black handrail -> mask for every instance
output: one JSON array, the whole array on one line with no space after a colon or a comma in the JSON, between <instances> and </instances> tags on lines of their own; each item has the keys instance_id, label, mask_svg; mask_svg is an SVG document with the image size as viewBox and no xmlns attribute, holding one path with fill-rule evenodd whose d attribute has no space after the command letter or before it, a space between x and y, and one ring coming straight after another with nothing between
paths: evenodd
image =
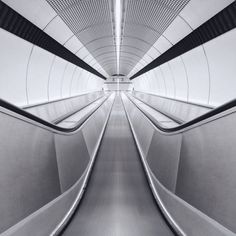
<instances>
[{"instance_id":1,"label":"black handrail","mask_svg":"<svg viewBox=\"0 0 236 236\"><path fill-rule=\"evenodd\" d=\"M167 97L160 95L144 92L136 90L135 90L131 93L137 93L146 94L150 96L157 97L161 99L167 100L171 100L175 102L182 103L189 105L191 105L204 108L209 109L214 109L215 107L208 105L200 104L189 101L184 101L179 99L168 97Z\"/></svg>"},{"instance_id":2,"label":"black handrail","mask_svg":"<svg viewBox=\"0 0 236 236\"><path fill-rule=\"evenodd\" d=\"M4 100L0 99L0 107L2 107L17 114L29 119L47 127L53 129L57 131L68 133L76 131L77 129L81 127L84 122L101 107L104 102L111 96L109 95L99 106L86 117L87 118L82 120L84 121L78 123L77 125L71 128L66 128L58 126L52 123L42 119L20 108Z\"/></svg>"},{"instance_id":3,"label":"black handrail","mask_svg":"<svg viewBox=\"0 0 236 236\"><path fill-rule=\"evenodd\" d=\"M184 121L179 119L178 118L164 112L159 110L159 109L156 108L152 106L146 102L137 97L133 95L132 95L134 98L146 105L158 112L167 117L175 122L179 125L184 123Z\"/></svg>"},{"instance_id":4,"label":"black handrail","mask_svg":"<svg viewBox=\"0 0 236 236\"><path fill-rule=\"evenodd\" d=\"M169 128L165 128L159 125L156 120L155 120L146 112L145 112L141 109L126 95L131 102L147 117L149 118L154 125L155 126L159 129L164 132L170 133L173 132L180 131L185 128L189 127L202 121L212 117L228 110L232 108L236 107L236 99L235 99L216 108L192 120L175 127ZM45 126L53 129L57 131L64 132L68 133L73 132L79 128L82 124L81 123L72 128L66 128L60 127L54 124L44 120L16 106L1 99L0 100L0 106L17 114L27 118L41 124ZM101 105L111 96L109 96L88 116L91 116L95 111L101 107Z\"/></svg>"},{"instance_id":5,"label":"black handrail","mask_svg":"<svg viewBox=\"0 0 236 236\"><path fill-rule=\"evenodd\" d=\"M80 109L75 110L63 115L56 119L51 122L55 124L56 124L56 125L63 121L64 120L75 114L80 111L89 106L95 102L96 102L103 98L104 96L105 95L101 96L90 102L82 107L78 108Z\"/></svg>"},{"instance_id":6,"label":"black handrail","mask_svg":"<svg viewBox=\"0 0 236 236\"><path fill-rule=\"evenodd\" d=\"M228 110L232 108L236 107L236 99L230 101L204 114L192 120L179 125L179 126L174 127L170 128L165 128L161 126L160 125L157 121L146 112L144 111L140 108L126 95L129 100L148 118L153 124L156 128L164 132L169 133L180 131L181 131L184 129L194 125L200 122L210 118Z\"/></svg>"},{"instance_id":7,"label":"black handrail","mask_svg":"<svg viewBox=\"0 0 236 236\"><path fill-rule=\"evenodd\" d=\"M60 98L55 100L43 102L41 103L30 105L26 105L21 107L21 108L26 110L29 109L40 106L49 104L58 102L65 101L81 97L85 96L91 93L89 93L90 92L82 94L71 96L72 97ZM96 91L92 92L93 94L95 93L102 92L101 89L100 91Z\"/></svg>"}]
</instances>

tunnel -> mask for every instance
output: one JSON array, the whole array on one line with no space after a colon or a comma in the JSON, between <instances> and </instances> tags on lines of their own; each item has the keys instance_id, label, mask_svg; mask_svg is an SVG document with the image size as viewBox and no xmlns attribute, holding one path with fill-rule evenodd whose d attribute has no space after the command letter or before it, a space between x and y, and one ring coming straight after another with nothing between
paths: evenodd
<instances>
[{"instance_id":1,"label":"tunnel","mask_svg":"<svg viewBox=\"0 0 236 236\"><path fill-rule=\"evenodd\" d=\"M0 0L0 235L7 236L215 236L236 236L236 2L232 0Z\"/></svg>"}]
</instances>

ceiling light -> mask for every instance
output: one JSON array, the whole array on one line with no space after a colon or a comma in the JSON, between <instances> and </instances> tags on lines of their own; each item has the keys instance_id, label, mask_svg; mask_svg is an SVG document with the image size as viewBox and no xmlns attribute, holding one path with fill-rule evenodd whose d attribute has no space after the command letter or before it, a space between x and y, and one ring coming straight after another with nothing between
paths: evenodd
<instances>
[{"instance_id":1,"label":"ceiling light","mask_svg":"<svg viewBox=\"0 0 236 236\"><path fill-rule=\"evenodd\" d=\"M122 5L121 1L123 0L115 0L115 39L116 49L117 67L117 74L121 73L120 72L120 56L121 38L121 30L122 12Z\"/></svg>"}]
</instances>

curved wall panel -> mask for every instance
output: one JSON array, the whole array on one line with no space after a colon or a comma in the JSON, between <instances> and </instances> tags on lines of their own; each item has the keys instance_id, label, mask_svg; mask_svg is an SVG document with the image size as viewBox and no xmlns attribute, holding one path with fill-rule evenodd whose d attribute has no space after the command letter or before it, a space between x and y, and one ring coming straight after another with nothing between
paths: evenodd
<instances>
[{"instance_id":1,"label":"curved wall panel","mask_svg":"<svg viewBox=\"0 0 236 236\"><path fill-rule=\"evenodd\" d=\"M175 98L175 83L173 75L173 73L170 69L170 67L168 63L166 63L161 66L161 69L163 73L163 77L164 77L167 90L167 96L173 98Z\"/></svg>"},{"instance_id":2,"label":"curved wall panel","mask_svg":"<svg viewBox=\"0 0 236 236\"><path fill-rule=\"evenodd\" d=\"M234 28L235 26L235 4L233 0L228 0L224 1L218 0L190 0L181 10L178 15L174 18L163 32L160 29L156 31L160 34L153 43L150 49L146 51L142 58L147 58L158 50L160 55L156 57L146 66L137 67L137 63L127 76L132 79L131 80L152 69L194 48ZM176 0L171 4L176 4ZM157 23L161 24L162 20ZM139 61L142 61L141 57Z\"/></svg>"},{"instance_id":3,"label":"curved wall panel","mask_svg":"<svg viewBox=\"0 0 236 236\"><path fill-rule=\"evenodd\" d=\"M48 82L50 71L51 65L53 61L54 55L36 46L32 49L32 53L30 57L27 74L27 84L28 100L29 104L44 102L48 100L47 87L48 89Z\"/></svg>"},{"instance_id":4,"label":"curved wall panel","mask_svg":"<svg viewBox=\"0 0 236 236\"><path fill-rule=\"evenodd\" d=\"M184 62L186 69L188 77L189 87L189 101L201 104L208 104L209 90L209 75L208 64L207 59L204 53L204 50L202 46L200 46L196 48L187 53L183 54L182 58Z\"/></svg>"},{"instance_id":5,"label":"curved wall panel","mask_svg":"<svg viewBox=\"0 0 236 236\"><path fill-rule=\"evenodd\" d=\"M155 80L159 82L162 74L163 75L166 88L166 94L164 94L162 90L157 89L154 80L153 75L150 71L134 79L134 89L138 91L146 92L190 102L211 107L215 107L236 98L236 82L235 78L236 72L236 65L235 67L236 55L235 53L236 49L236 29L234 29L208 42L185 53L179 57L175 58L168 62L152 70L156 75Z\"/></svg>"},{"instance_id":6,"label":"curved wall panel","mask_svg":"<svg viewBox=\"0 0 236 236\"><path fill-rule=\"evenodd\" d=\"M76 95L77 91L77 87L80 75L81 75L82 71L82 69L77 67L76 71L72 78L70 91L70 95L72 96Z\"/></svg>"},{"instance_id":7,"label":"curved wall panel","mask_svg":"<svg viewBox=\"0 0 236 236\"><path fill-rule=\"evenodd\" d=\"M140 83L134 83L134 90L155 94L212 107L213 106L218 106L228 101L236 98L236 84L234 76L236 74L235 67L236 56L235 55L236 47L234 42L236 41L235 30L235 1L231 0L222 1L220 0L191 0L186 5L163 33L153 45L152 49L147 52L144 56L145 58L157 49L161 54L149 64L137 71L135 68L129 75L130 79L135 79L140 80ZM156 88L153 76L150 77L148 71L156 70L155 66L160 68L165 79L166 91L165 95L158 89ZM148 78L149 89L144 84L143 77ZM173 90L173 84L171 81L171 75L170 70L174 79L174 93ZM165 65L169 65L170 69Z\"/></svg>"},{"instance_id":8,"label":"curved wall panel","mask_svg":"<svg viewBox=\"0 0 236 236\"><path fill-rule=\"evenodd\" d=\"M85 47L81 47L83 48L80 48L76 54L77 56L83 60L87 55L88 55L87 50Z\"/></svg>"},{"instance_id":9,"label":"curved wall panel","mask_svg":"<svg viewBox=\"0 0 236 236\"><path fill-rule=\"evenodd\" d=\"M85 82L85 88L84 88L86 92L88 88L89 89L90 89L89 84L89 80L91 82L92 75L90 74L88 74L88 76Z\"/></svg>"},{"instance_id":10,"label":"curved wall panel","mask_svg":"<svg viewBox=\"0 0 236 236\"><path fill-rule=\"evenodd\" d=\"M78 40L78 35L74 34L70 29L74 27L68 27L65 20L62 19L60 14L54 10L48 1L44 0L37 0L33 1L29 0L20 0L16 1L10 0L2 0L9 8L5 11L10 15L15 14L14 10L15 11L20 14L19 18L23 17L24 23L20 22L23 26L23 31L30 26L24 27L24 25L29 23L34 29L34 31L37 31L35 38L29 37L27 36L32 34L32 29L20 34L23 39L27 35L26 39L39 46L43 46L43 48L50 51L54 54L63 58L70 61L70 62L82 67L87 70L92 72L101 77L105 78L101 73L107 77L108 75L101 67L97 68L93 67L91 61L89 61L89 65L83 61L80 60L81 56L77 58L73 55L77 53L78 50L84 47L82 43ZM84 53L82 60L86 57L95 59L91 56L89 51L85 47L83 51ZM14 20L11 27L7 29L11 32L12 28L14 28L15 22L21 20ZM11 19L8 19L1 25L8 24ZM53 46L54 40L56 40L58 44ZM50 45L49 48L44 48L45 44ZM45 35L48 41L46 42L45 38L43 39L40 37L45 37ZM36 27L38 27L44 32L43 33ZM20 33L15 30L17 35ZM47 35L52 36L48 39ZM25 21L24 17L25 18L29 21ZM69 51L73 53L72 55ZM30 21L31 23L27 22ZM3 16L4 19L4 13Z\"/></svg>"},{"instance_id":11,"label":"curved wall panel","mask_svg":"<svg viewBox=\"0 0 236 236\"><path fill-rule=\"evenodd\" d=\"M41 29L44 29L51 20L57 15L56 13L49 5L45 0L16 0L18 1L12 0L3 0L6 4L15 10L20 14L29 20Z\"/></svg>"},{"instance_id":12,"label":"curved wall panel","mask_svg":"<svg viewBox=\"0 0 236 236\"><path fill-rule=\"evenodd\" d=\"M82 79L84 75L84 70L82 69L80 69L80 73L78 73L78 75L73 87L72 86L72 91L73 93L71 94L76 93L81 93L82 83Z\"/></svg>"},{"instance_id":13,"label":"curved wall panel","mask_svg":"<svg viewBox=\"0 0 236 236\"><path fill-rule=\"evenodd\" d=\"M0 48L1 52L0 57L1 68L0 73L0 98L8 101L16 105L24 107L27 106L77 95L94 91L102 90L103 80L95 75L91 76L91 73L84 70L47 51L24 40L0 28L1 43Z\"/></svg>"},{"instance_id":14,"label":"curved wall panel","mask_svg":"<svg viewBox=\"0 0 236 236\"><path fill-rule=\"evenodd\" d=\"M80 92L87 93L90 91L101 90L102 86L99 77L93 76L94 81L90 80L88 84L87 79L90 72L85 73L86 78L83 78L81 84L73 75L78 67L59 57L68 58L61 55L54 55L58 53L41 45L36 47L37 42L32 41L26 37L26 40L22 39L25 36L21 34L17 37L17 32L11 31L7 28L11 33L0 28L1 43L0 48L1 52L0 57L1 66L0 75L0 98L4 99L16 105L24 107L68 97L71 97L72 86L76 81L76 89L73 90L73 95L79 95ZM36 1L24 0L15 1L9 0L3 0L10 8L3 3L6 9L1 19L6 21L4 24L13 19L9 18L7 20L3 17L7 14L11 15L17 14L17 20L20 16L11 9L13 9L27 19L22 18L24 21L22 25L31 22L37 26L31 25L36 32L41 32L38 27L47 34L51 36L49 42L54 43L58 42L74 53L83 47L82 43L76 38L68 27L45 0L34 0ZM11 27L16 25L14 17ZM55 50L59 45L51 45ZM85 56L89 56L89 52L85 50ZM94 84L101 87L94 88ZM31 31L22 34L29 33L31 38ZM97 79L100 83L94 83ZM40 33L38 39L42 36ZM25 29L29 26L25 25ZM18 29L22 31L23 28ZM42 41L46 44L49 43Z\"/></svg>"},{"instance_id":15,"label":"curved wall panel","mask_svg":"<svg viewBox=\"0 0 236 236\"><path fill-rule=\"evenodd\" d=\"M82 93L83 93L84 80L83 79L85 75L85 71L83 69L77 81L76 90L77 92Z\"/></svg>"},{"instance_id":16,"label":"curved wall panel","mask_svg":"<svg viewBox=\"0 0 236 236\"><path fill-rule=\"evenodd\" d=\"M159 38L154 45L155 48L161 53L163 53L171 47L172 45L164 36L160 36Z\"/></svg>"},{"instance_id":17,"label":"curved wall panel","mask_svg":"<svg viewBox=\"0 0 236 236\"><path fill-rule=\"evenodd\" d=\"M88 73L87 72L86 70L85 73L85 74L83 78L83 84L82 91L83 93L86 92L86 91L88 87L88 82L90 76L92 76Z\"/></svg>"},{"instance_id":18,"label":"curved wall panel","mask_svg":"<svg viewBox=\"0 0 236 236\"><path fill-rule=\"evenodd\" d=\"M165 80L163 76L163 74L160 68L159 67L155 69L154 70L156 77L157 78L153 78L158 80L160 95L161 95L165 96L167 92L166 91L166 87Z\"/></svg>"},{"instance_id":19,"label":"curved wall panel","mask_svg":"<svg viewBox=\"0 0 236 236\"><path fill-rule=\"evenodd\" d=\"M78 40L76 36L74 36L70 38L64 45L65 47L73 53L75 53L82 47L83 47L82 43Z\"/></svg>"},{"instance_id":20,"label":"curved wall panel","mask_svg":"<svg viewBox=\"0 0 236 236\"><path fill-rule=\"evenodd\" d=\"M88 78L88 75L86 71L85 72L84 70L83 75L81 78L81 86L79 86L80 92L83 93L86 91L86 82Z\"/></svg>"},{"instance_id":21,"label":"curved wall panel","mask_svg":"<svg viewBox=\"0 0 236 236\"><path fill-rule=\"evenodd\" d=\"M59 99L61 96L61 83L64 73L66 66L68 63L68 62L64 60L59 57L56 57L54 60L50 73L48 94L49 100L49 101Z\"/></svg>"},{"instance_id":22,"label":"curved wall panel","mask_svg":"<svg viewBox=\"0 0 236 236\"><path fill-rule=\"evenodd\" d=\"M219 0L191 0L180 13L180 15L191 27L191 28L195 29L206 21L212 17L228 5L234 1L235 0L223 0L225 1Z\"/></svg>"},{"instance_id":23,"label":"curved wall panel","mask_svg":"<svg viewBox=\"0 0 236 236\"><path fill-rule=\"evenodd\" d=\"M160 88L158 79L155 79L155 74L154 70L150 71L149 74L150 80L149 85L150 83L154 86L150 87L150 90L151 92L160 91Z\"/></svg>"},{"instance_id":24,"label":"curved wall panel","mask_svg":"<svg viewBox=\"0 0 236 236\"><path fill-rule=\"evenodd\" d=\"M149 90L150 88L149 83L150 85L149 81L149 77L148 73L147 73L144 78L144 86L143 86L145 90Z\"/></svg>"},{"instance_id":25,"label":"curved wall panel","mask_svg":"<svg viewBox=\"0 0 236 236\"><path fill-rule=\"evenodd\" d=\"M173 46L175 44L187 35L192 31L188 24L181 18L178 15L175 19L163 34L169 42L171 42Z\"/></svg>"},{"instance_id":26,"label":"curved wall panel","mask_svg":"<svg viewBox=\"0 0 236 236\"><path fill-rule=\"evenodd\" d=\"M6 100L20 106L27 104L26 83L26 72L28 61L30 54L32 46L23 40L18 40L18 38L4 30L0 29L0 36L1 40L0 49L0 62L1 66L0 73L0 98ZM14 68L11 66L8 65L14 65Z\"/></svg>"},{"instance_id":27,"label":"curved wall panel","mask_svg":"<svg viewBox=\"0 0 236 236\"><path fill-rule=\"evenodd\" d=\"M206 53L209 61L210 72L211 78L211 85L210 104L217 106L230 100L236 98L236 81L235 77L236 73L236 43L236 28L223 35L218 37L216 39L205 44Z\"/></svg>"},{"instance_id":28,"label":"curved wall panel","mask_svg":"<svg viewBox=\"0 0 236 236\"><path fill-rule=\"evenodd\" d=\"M66 24L65 24L59 16L58 16L54 18L53 19L47 26L44 31L52 37L56 39L59 43L64 44L73 34Z\"/></svg>"},{"instance_id":29,"label":"curved wall panel","mask_svg":"<svg viewBox=\"0 0 236 236\"><path fill-rule=\"evenodd\" d=\"M189 94L188 87L188 79L186 73L185 65L184 65L182 60L181 57L177 57L169 62L170 67L174 77L176 90L175 91L175 98L178 99L185 101L189 100L188 99L188 92Z\"/></svg>"},{"instance_id":30,"label":"curved wall panel","mask_svg":"<svg viewBox=\"0 0 236 236\"><path fill-rule=\"evenodd\" d=\"M69 97L70 95L70 87L72 78L75 71L76 66L70 63L69 63L67 67L66 68L64 75L61 82L61 96L62 98Z\"/></svg>"}]
</instances>

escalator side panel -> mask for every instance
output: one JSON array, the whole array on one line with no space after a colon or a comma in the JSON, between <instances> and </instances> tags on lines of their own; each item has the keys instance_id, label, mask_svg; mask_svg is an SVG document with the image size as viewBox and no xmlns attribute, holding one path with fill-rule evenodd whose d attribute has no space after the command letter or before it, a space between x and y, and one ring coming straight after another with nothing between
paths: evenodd
<instances>
[{"instance_id":1,"label":"escalator side panel","mask_svg":"<svg viewBox=\"0 0 236 236\"><path fill-rule=\"evenodd\" d=\"M20 205L18 200L15 204L24 207L24 204L29 205L30 201L34 202L40 197L46 197L57 187L58 191L57 195L52 197L37 208L25 215L18 219L19 222L12 222L13 226L5 231L2 235L7 236L18 236L33 235L35 236L50 235L62 221L62 219L68 219L68 211L73 212L74 207L80 199L86 184L89 169L86 164L90 159L89 166L91 163L91 157L87 150L87 142L90 140L85 140L82 131L90 123L86 121L79 129L73 132L66 133L60 132L36 125L35 122L29 125L29 120L25 121L12 116L6 115L6 120L9 121L11 116L14 123L8 128L12 133L12 139L13 143L9 143L8 149L9 153L13 152L13 157L19 159L19 162L13 161L17 164L21 163L19 158L27 158L26 165L17 166L17 172L12 168L13 173L9 173L2 171L5 176L1 176L5 183L10 183L3 179L9 175L17 184L22 178L14 179L14 174L20 172L22 176L29 177L25 183L25 180L19 185L17 189L12 185L7 186L9 190L12 186L12 196L16 198L21 196L21 190L28 189L27 193L21 201ZM113 97L110 97L101 107L105 107L106 116L100 116L100 107L87 121L101 117L105 118L101 124L105 127L113 102ZM40 163L42 161L47 168L47 171L35 168L31 170L29 165L33 165L35 160ZM57 177L57 180L50 181L49 175L53 175L55 171L50 166L51 158L54 159ZM0 122L3 134L11 133L2 127L7 127L5 122ZM33 127L35 136L30 132L27 134L25 129L28 125ZM42 183L34 181L37 175L38 170L41 174L40 179ZM7 192L2 188L0 194L4 194L11 200ZM28 149L35 150L27 157L22 154L27 154ZM11 158L6 159L4 155L4 160L7 164L11 163ZM48 158L45 157L52 148L55 154L50 153ZM40 188L40 192L33 192L34 188ZM8 205L15 205L10 202L6 207L5 213L9 208ZM18 122L22 126L21 130L17 129ZM17 214L17 207L10 214ZM21 133L21 137L12 132L14 131ZM50 135L51 141L46 137L45 133ZM52 186L48 187L44 185L52 182ZM31 143L37 145L36 150ZM65 192L61 194L60 188ZM66 163L69 160L74 163ZM13 148L15 142L16 150ZM57 152L55 152L55 146L56 144ZM19 144L23 147L19 149ZM3 218L5 214L0 214ZM40 140L36 139L41 136ZM98 147L95 145L94 150ZM18 152L18 156L14 155ZM32 173L32 177L28 174ZM34 197L36 193L39 195ZM97 142L100 142L98 137ZM3 150L0 150L3 155ZM59 151L60 155L57 157ZM7 187L2 185L5 189ZM49 177L49 183L47 182ZM59 176L58 170L59 167Z\"/></svg>"},{"instance_id":2,"label":"escalator side panel","mask_svg":"<svg viewBox=\"0 0 236 236\"><path fill-rule=\"evenodd\" d=\"M2 232L22 219L26 217L56 197L61 193L60 188L56 156L54 144L54 135L50 131L43 129L0 112L0 197L0 232Z\"/></svg>"},{"instance_id":3,"label":"escalator side panel","mask_svg":"<svg viewBox=\"0 0 236 236\"><path fill-rule=\"evenodd\" d=\"M180 132L166 133L158 129L152 125L155 131L147 159L145 155L142 155L144 164L146 166L147 174L157 201L160 207L168 220L177 230L180 229L180 235L188 235L197 236L201 235L224 236L236 235L223 225L216 221L217 217L213 214L204 214L207 208L216 202L209 200L210 204L206 208L199 210L197 204L190 205L193 198L188 198L188 203L184 201L188 196L194 195L197 199L197 203L201 204L212 194L217 192L214 184L210 186L207 181L214 181L218 178L224 177L219 183L226 180L225 176L229 176L236 171L228 170L229 166L222 157L222 152L225 147L229 149L224 153L228 153L227 160L231 160L231 168L234 168L234 155L232 143L225 145L220 135L224 134L223 130L228 129L225 135L232 138L230 130L232 129L235 118L235 114L229 113L230 117L223 115L217 119L212 119L213 122L205 121L205 123ZM123 101L132 126L133 130L140 153L143 153L141 144L139 146L140 134L146 130L140 130L139 122L147 122L151 124L151 122L128 98L124 93L123 96ZM234 193L231 188L226 191L222 191L220 195L221 197L219 203L221 208L225 200L228 205L227 201ZM213 125L213 130L209 133L214 134L210 140L207 135L205 126L209 127L219 121L222 125ZM220 217L230 217L229 212L225 207L219 214ZM233 177L222 189L230 188L231 184L236 181ZM201 136L201 140L197 140L190 136L194 133ZM222 168L209 168L222 163ZM216 163L211 163L207 158L213 158ZM234 206L234 201L231 201L231 209L233 212ZM218 209L215 205L212 212L217 213ZM209 185L207 190L201 187L201 185ZM216 155L211 152L221 148ZM135 119L135 116L129 115L136 113L139 120ZM234 222L235 217L231 216L230 221ZM163 166L163 162L165 165L172 162L171 166ZM221 133L217 131L219 127L223 129ZM223 125L228 118L228 122L227 126ZM201 175L195 173L202 171ZM206 146L208 150L204 149L201 148ZM168 160L165 164L163 159ZM179 197L182 193L183 199ZM217 172L222 174L217 176ZM236 225L231 223L231 227ZM225 168L229 171L224 172ZM189 156L183 157L183 154ZM202 162L204 158L206 163ZM205 175L203 170L208 174ZM184 142L182 137L180 136L184 136ZM167 171L169 169L169 177ZM194 170L197 165L198 167Z\"/></svg>"},{"instance_id":4,"label":"escalator side panel","mask_svg":"<svg viewBox=\"0 0 236 236\"><path fill-rule=\"evenodd\" d=\"M55 137L55 144L57 155L58 170L60 178L61 191L64 192L70 188L82 175L88 164L90 160L90 156L88 152L82 131L81 130L73 135L68 135L65 139L64 135L56 134Z\"/></svg>"}]
</instances>

